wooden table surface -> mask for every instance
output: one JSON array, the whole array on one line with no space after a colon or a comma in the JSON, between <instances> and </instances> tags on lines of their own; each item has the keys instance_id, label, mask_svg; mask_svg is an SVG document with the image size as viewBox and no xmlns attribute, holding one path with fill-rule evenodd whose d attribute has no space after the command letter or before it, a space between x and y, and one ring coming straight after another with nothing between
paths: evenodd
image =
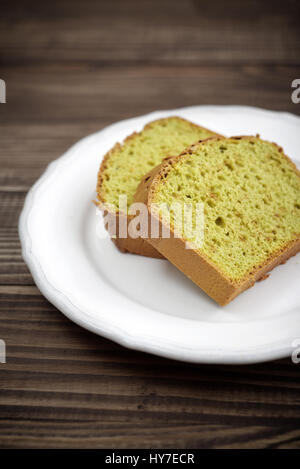
<instances>
[{"instance_id":1,"label":"wooden table surface","mask_svg":"<svg viewBox=\"0 0 300 469\"><path fill-rule=\"evenodd\" d=\"M69 321L39 293L22 259L17 229L18 218L26 193L48 164L79 139L116 121L155 110L197 104L244 104L300 114L300 106L291 102L291 81L300 77L300 2L291 0L266 2L145 0L84 1L56 0L45 2L30 0L16 4L8 1L1 2L0 35L0 77L7 83L7 104L0 104L0 257L0 337L7 343L7 364L0 364L0 447L5 448L76 448L296 448L300 448L300 365L293 365L290 359L252 366L192 366L128 350L82 329Z\"/></svg>"}]
</instances>

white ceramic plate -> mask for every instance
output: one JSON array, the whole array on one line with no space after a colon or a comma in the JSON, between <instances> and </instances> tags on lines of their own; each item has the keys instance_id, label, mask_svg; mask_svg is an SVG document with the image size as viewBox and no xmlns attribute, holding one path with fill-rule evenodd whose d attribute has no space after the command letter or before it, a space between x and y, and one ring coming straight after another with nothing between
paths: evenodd
<instances>
[{"instance_id":1,"label":"white ceramic plate","mask_svg":"<svg viewBox=\"0 0 300 469\"><path fill-rule=\"evenodd\" d=\"M50 166L29 192L21 215L19 228L24 258L40 291L71 320L88 329L128 347L175 359L200 363L254 363L284 357L291 354L300 335L300 263L299 255L274 270L269 278L244 293L226 307L221 308L167 261L120 253L109 239L98 239L99 219L92 203L98 168L102 157L108 149L134 131L139 131L148 121L171 115L179 115L226 135L260 134L263 138L274 141L283 146L286 153L300 166L300 118L286 113L273 112L250 107L230 106L197 106L187 108L158 112L120 122L80 141Z\"/></svg>"}]
</instances>

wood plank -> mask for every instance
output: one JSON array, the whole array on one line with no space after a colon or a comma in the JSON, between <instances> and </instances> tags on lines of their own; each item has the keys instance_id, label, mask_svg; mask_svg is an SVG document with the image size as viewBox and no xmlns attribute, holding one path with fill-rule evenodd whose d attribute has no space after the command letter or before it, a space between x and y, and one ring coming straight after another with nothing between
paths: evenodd
<instances>
[{"instance_id":1,"label":"wood plank","mask_svg":"<svg viewBox=\"0 0 300 469\"><path fill-rule=\"evenodd\" d=\"M32 0L13 8L9 1L2 2L0 41L1 46L0 53L2 63L14 63L22 61L27 63L76 62L99 63L125 63L139 61L157 63L245 63L272 63L299 64L300 56L299 26L297 19L300 15L299 2L273 0L271 8L269 3L260 1L244 2L242 9L239 0L224 2L220 0L203 3L197 0L184 2L171 0L134 0L107 2L92 1L86 2L53 0L45 6Z\"/></svg>"},{"instance_id":2,"label":"wood plank","mask_svg":"<svg viewBox=\"0 0 300 469\"><path fill-rule=\"evenodd\" d=\"M196 104L245 104L287 111L300 115L300 106L291 102L291 80L300 73L300 67L199 67L189 67L179 71L174 67L165 67L138 66L119 69L111 68L105 69L97 68L90 74L85 66L78 70L75 77L73 68L53 69L49 67L35 67L27 70L23 67L6 68L5 72L9 85L8 104L0 106L1 146L0 151L1 171L0 184L1 190L14 191L26 191L49 162L58 157L79 139L104 127L109 124L122 119L142 114L161 108L165 109ZM17 78L22 75L22 82ZM31 170L24 173L24 168Z\"/></svg>"},{"instance_id":3,"label":"wood plank","mask_svg":"<svg viewBox=\"0 0 300 469\"><path fill-rule=\"evenodd\" d=\"M43 150L43 134L35 132L36 128L28 129L29 124L44 125L43 133L49 136L49 147L47 153L56 146L55 139L50 140L52 127L55 126L57 140L63 139L73 131L75 140L112 122L160 109L166 109L199 104L238 104L251 105L300 114L299 105L292 103L291 96L291 83L300 73L300 66L221 66L217 65L205 66L185 66L187 67L140 65L120 67L96 67L91 70L85 65L75 67L69 66L7 67L2 69L2 76L7 82L7 104L0 107L0 123L4 140L1 146L1 152L5 161L5 153L15 157L17 151L21 152L21 145L25 144L22 155L24 164L30 156L29 145L33 152L39 148ZM20 153L17 162L22 162ZM24 125L24 131L19 130Z\"/></svg>"},{"instance_id":4,"label":"wood plank","mask_svg":"<svg viewBox=\"0 0 300 469\"><path fill-rule=\"evenodd\" d=\"M67 448L77 448L79 441L81 448L174 448L182 449L197 448L225 448L232 447L229 442L235 440L235 447L245 449L274 447L289 448L298 447L299 441L299 430L291 428L255 426L216 425L198 424L177 424L173 426L167 425L162 422L156 425L136 419L134 426L125 421L95 422L91 425L89 422L75 420L70 422L50 420L45 421L37 420L31 420L13 419L0 421L0 439L3 447L14 448Z\"/></svg>"}]
</instances>

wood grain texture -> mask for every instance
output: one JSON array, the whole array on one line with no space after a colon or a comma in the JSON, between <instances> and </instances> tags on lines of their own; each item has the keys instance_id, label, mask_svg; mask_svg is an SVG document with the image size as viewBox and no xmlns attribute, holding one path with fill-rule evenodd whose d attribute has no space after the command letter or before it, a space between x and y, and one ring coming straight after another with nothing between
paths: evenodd
<instances>
[{"instance_id":1,"label":"wood grain texture","mask_svg":"<svg viewBox=\"0 0 300 469\"><path fill-rule=\"evenodd\" d=\"M1 54L2 60L9 63L22 62L30 63L51 62L90 62L94 63L157 62L165 64L179 61L186 63L267 63L298 64L300 53L298 17L300 12L299 2L295 0L264 2L258 0L243 2L243 6L239 0L206 2L202 0L191 0L185 1L175 0L115 0L108 2L95 0L86 2L56 0L42 4L34 0L19 3L12 9L8 0L3 0L7 5L7 13L2 15ZM6 34L8 25L10 34Z\"/></svg>"},{"instance_id":2,"label":"wood grain texture","mask_svg":"<svg viewBox=\"0 0 300 469\"><path fill-rule=\"evenodd\" d=\"M5 0L1 5L0 32L0 77L7 82L7 103L0 106L0 336L7 343L7 364L0 364L0 448L300 448L300 365L293 365L290 359L260 365L232 367L187 365L132 351L85 331L69 321L40 294L22 258L17 229L18 219L26 193L48 164L79 139L115 121L156 110L196 104L247 104L300 114L300 106L291 103L291 81L300 76L299 2L291 0L284 2L248 2L145 0L85 1L56 0L42 3L32 0L13 5Z\"/></svg>"}]
</instances>

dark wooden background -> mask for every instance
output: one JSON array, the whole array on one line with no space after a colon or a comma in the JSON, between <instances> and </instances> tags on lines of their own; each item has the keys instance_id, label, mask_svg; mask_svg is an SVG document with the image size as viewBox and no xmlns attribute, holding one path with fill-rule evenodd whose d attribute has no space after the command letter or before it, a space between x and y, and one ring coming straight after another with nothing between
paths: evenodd
<instances>
[{"instance_id":1,"label":"dark wooden background","mask_svg":"<svg viewBox=\"0 0 300 469\"><path fill-rule=\"evenodd\" d=\"M75 141L115 121L159 109L198 104L247 104L300 114L300 105L291 103L291 80L300 77L300 4L298 0L253 1L141 0L83 1L65 0L13 2L2 0L0 22L0 77L7 82L7 104L0 104L0 259L0 337L7 343L7 363L0 365L0 446L6 448L34 447L153 448L300 448L300 365L293 365L289 359L255 366L236 367L214 366L191 366L130 351L81 329L69 321L41 296L22 260L17 230L18 217L27 191L49 162L58 157Z\"/></svg>"}]
</instances>

